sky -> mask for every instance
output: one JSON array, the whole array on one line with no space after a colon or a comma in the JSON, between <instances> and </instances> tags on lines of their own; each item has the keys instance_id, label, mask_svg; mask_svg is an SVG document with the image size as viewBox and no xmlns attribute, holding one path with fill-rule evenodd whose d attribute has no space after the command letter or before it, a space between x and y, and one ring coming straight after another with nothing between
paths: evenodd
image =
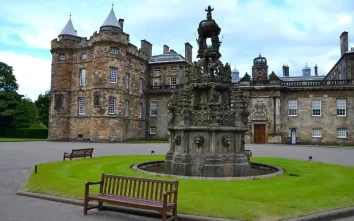
<instances>
[{"instance_id":1,"label":"sky","mask_svg":"<svg viewBox=\"0 0 354 221\"><path fill-rule=\"evenodd\" d=\"M124 18L124 31L130 35L130 41L140 48L140 40L145 39L153 44L153 55L161 54L165 44L184 56L184 43L189 41L193 46L193 59L196 60L197 48L196 36L199 22L206 18L205 8L209 5L214 6L213 17L221 28L221 36L222 44L220 48L222 62L231 64L233 69L236 65L241 77L247 72L251 74L253 59L260 54L267 58L269 75L273 70L278 76L282 76L282 64L288 64L290 71L290 76L297 76L302 74L302 69L307 63L312 69L317 63L320 75L326 75L340 57L340 44L339 37L343 31L349 32L349 49L354 46L354 7L353 0L223 0L216 1L208 0L113 0L115 13L118 19ZM112 0L91 1L71 0L1 0L0 15L0 61L12 66L19 85L19 92L34 100L42 93L50 89L51 73L51 61L50 44L51 40L56 39L66 24L71 12L73 24L79 36L88 38L100 28L112 8Z\"/></svg>"}]
</instances>

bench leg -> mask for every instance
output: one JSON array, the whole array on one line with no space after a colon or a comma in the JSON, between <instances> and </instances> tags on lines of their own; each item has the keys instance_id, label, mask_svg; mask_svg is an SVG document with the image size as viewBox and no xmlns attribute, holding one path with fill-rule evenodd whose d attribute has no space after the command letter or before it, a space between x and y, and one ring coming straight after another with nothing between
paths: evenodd
<instances>
[{"instance_id":1,"label":"bench leg","mask_svg":"<svg viewBox=\"0 0 354 221\"><path fill-rule=\"evenodd\" d=\"M99 201L98 204L98 211L104 210L103 209L103 203Z\"/></svg>"},{"instance_id":2,"label":"bench leg","mask_svg":"<svg viewBox=\"0 0 354 221\"><path fill-rule=\"evenodd\" d=\"M87 215L88 203L86 198L85 196L84 203L84 215Z\"/></svg>"},{"instance_id":3,"label":"bench leg","mask_svg":"<svg viewBox=\"0 0 354 221\"><path fill-rule=\"evenodd\" d=\"M177 221L177 208L175 208L173 209L173 213L174 219L172 220Z\"/></svg>"},{"instance_id":4,"label":"bench leg","mask_svg":"<svg viewBox=\"0 0 354 221\"><path fill-rule=\"evenodd\" d=\"M165 211L163 212L162 213L162 221L166 221L167 219L167 212Z\"/></svg>"}]
</instances>

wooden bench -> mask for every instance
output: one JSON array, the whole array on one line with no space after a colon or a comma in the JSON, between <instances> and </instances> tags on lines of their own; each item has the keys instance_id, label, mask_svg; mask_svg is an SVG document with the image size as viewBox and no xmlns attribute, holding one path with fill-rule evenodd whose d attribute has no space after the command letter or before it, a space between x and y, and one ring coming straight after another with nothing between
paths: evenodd
<instances>
[{"instance_id":1,"label":"wooden bench","mask_svg":"<svg viewBox=\"0 0 354 221\"><path fill-rule=\"evenodd\" d=\"M85 182L84 209L84 214L87 215L87 211L91 209L98 208L98 210L103 210L103 202L118 204L118 205L137 208L154 210L160 212L162 216L162 220L165 221L177 220L177 203L178 181L171 181L150 179L112 175L103 173L99 182ZM99 184L99 194L89 194L89 185ZM88 208L88 201L97 201L99 205ZM167 212L172 211L172 217L167 219Z\"/></svg>"},{"instance_id":2,"label":"wooden bench","mask_svg":"<svg viewBox=\"0 0 354 221\"><path fill-rule=\"evenodd\" d=\"M89 148L85 149L72 149L71 153L64 152L63 160L64 162L66 158L70 158L68 159L72 160L72 158L77 158L84 157L84 158L88 157L92 158L92 156L94 148Z\"/></svg>"}]
</instances>

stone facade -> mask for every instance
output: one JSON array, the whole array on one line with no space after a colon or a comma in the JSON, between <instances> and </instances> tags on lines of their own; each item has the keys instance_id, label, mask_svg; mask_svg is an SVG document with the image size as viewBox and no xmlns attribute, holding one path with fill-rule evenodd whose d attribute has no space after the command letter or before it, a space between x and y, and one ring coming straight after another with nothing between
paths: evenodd
<instances>
[{"instance_id":1,"label":"stone facade","mask_svg":"<svg viewBox=\"0 0 354 221\"><path fill-rule=\"evenodd\" d=\"M123 142L129 139L168 139L169 135L167 129L168 119L167 102L173 92L182 88L186 80L185 70L187 65L192 63L192 45L185 42L185 57L164 45L162 54L152 56L152 44L145 40L141 41L140 49L129 42L129 35L123 31L123 20L119 19L119 25L103 26L89 38L78 37L72 26L70 34L66 29L55 39L51 43L52 62L51 81L51 98L49 128L49 140L70 140L100 142ZM260 56L255 58L252 68L252 78L248 75L232 85L234 89L240 89L250 98L248 130L245 137L247 143L259 142L266 143L330 144L354 144L354 129L349 126L353 124L354 115L353 111L354 103L353 93L354 87L354 49L348 47L348 33L343 33L340 40L341 56L326 76L290 77L289 67L284 65L284 76L280 79L274 74L269 75L266 58ZM337 99L345 99L345 116L337 116ZM312 100L320 100L321 116L312 116ZM297 116L289 116L289 100L297 102ZM111 82L111 69L116 69L117 77L116 82ZM115 109L113 113L108 113L111 101L115 102ZM321 129L321 136L313 136L314 129ZM338 136L338 129L346 133L345 138ZM85 70L85 78L80 78L82 70ZM70 19L68 25L72 25Z\"/></svg>"}]
</instances>

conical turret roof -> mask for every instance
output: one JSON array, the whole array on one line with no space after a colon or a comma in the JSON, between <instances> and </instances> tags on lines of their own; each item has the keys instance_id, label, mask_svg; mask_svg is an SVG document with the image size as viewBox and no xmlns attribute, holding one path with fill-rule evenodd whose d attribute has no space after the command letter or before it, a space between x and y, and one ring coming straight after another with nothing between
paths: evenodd
<instances>
[{"instance_id":1,"label":"conical turret roof","mask_svg":"<svg viewBox=\"0 0 354 221\"><path fill-rule=\"evenodd\" d=\"M66 25L62 31L59 35L60 36L67 35L74 36L78 36L75 29L74 28L73 23L72 25L71 16L70 18Z\"/></svg>"},{"instance_id":2,"label":"conical turret roof","mask_svg":"<svg viewBox=\"0 0 354 221\"><path fill-rule=\"evenodd\" d=\"M107 27L117 27L121 29L122 29L122 28L119 23L115 15L113 8L112 8L108 16L100 28Z\"/></svg>"}]
</instances>

